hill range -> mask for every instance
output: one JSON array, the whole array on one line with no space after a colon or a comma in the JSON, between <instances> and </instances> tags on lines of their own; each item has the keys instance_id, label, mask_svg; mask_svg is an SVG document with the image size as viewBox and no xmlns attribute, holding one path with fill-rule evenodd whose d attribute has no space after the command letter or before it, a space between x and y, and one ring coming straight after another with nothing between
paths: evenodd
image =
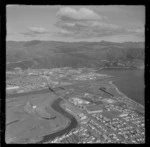
<instances>
[{"instance_id":1,"label":"hill range","mask_svg":"<svg viewBox=\"0 0 150 147\"><path fill-rule=\"evenodd\" d=\"M112 68L119 67L123 67L140 68L144 66L144 51L145 47L143 42L130 42L118 43L102 41L100 42L68 42L48 41L44 41L35 40L31 41L23 41L19 42L13 41L6 41L6 70L12 70L17 67L24 69L33 68L47 68L70 67L75 68L82 67L101 68L103 67Z\"/></svg>"}]
</instances>

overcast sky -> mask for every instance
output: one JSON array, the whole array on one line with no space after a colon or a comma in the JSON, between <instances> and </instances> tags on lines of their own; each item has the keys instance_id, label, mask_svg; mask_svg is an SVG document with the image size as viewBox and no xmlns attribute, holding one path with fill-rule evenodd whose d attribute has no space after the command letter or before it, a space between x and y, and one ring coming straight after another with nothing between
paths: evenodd
<instances>
[{"instance_id":1,"label":"overcast sky","mask_svg":"<svg viewBox=\"0 0 150 147\"><path fill-rule=\"evenodd\" d=\"M40 6L18 5L8 5L6 14L7 18L7 40L23 41L32 40L43 40L66 41L102 41L102 40L115 42L134 41L145 41L144 33L145 19L145 6L127 6L115 5L105 6L101 5L97 6L88 6L84 5L80 6L61 6L57 5L49 6Z\"/></svg>"}]
</instances>

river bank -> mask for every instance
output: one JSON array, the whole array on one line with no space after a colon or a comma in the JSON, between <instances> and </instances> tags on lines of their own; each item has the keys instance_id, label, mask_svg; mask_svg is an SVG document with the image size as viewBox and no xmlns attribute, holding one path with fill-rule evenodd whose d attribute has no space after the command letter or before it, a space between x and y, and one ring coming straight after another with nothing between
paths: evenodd
<instances>
[{"instance_id":1,"label":"river bank","mask_svg":"<svg viewBox=\"0 0 150 147\"><path fill-rule=\"evenodd\" d=\"M62 98L58 98L60 99L55 100L51 106L54 110L60 113L65 117L70 120L70 124L65 128L64 129L59 131L52 134L47 135L43 137L43 139L39 142L37 142L37 144L41 144L42 143L47 142L56 138L56 137L60 137L63 136L63 135L68 133L73 129L77 127L78 123L74 117L63 109L60 105L60 104L63 99Z\"/></svg>"}]
</instances>

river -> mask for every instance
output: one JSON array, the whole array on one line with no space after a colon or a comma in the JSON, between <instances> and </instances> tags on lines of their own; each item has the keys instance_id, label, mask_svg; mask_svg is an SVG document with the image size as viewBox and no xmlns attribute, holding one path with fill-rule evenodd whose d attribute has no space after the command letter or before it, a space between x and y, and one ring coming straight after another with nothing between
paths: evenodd
<instances>
[{"instance_id":1,"label":"river","mask_svg":"<svg viewBox=\"0 0 150 147\"><path fill-rule=\"evenodd\" d=\"M145 97L144 90L145 92L144 75L144 70L140 69L141 70L108 70L104 69L106 70L100 70L98 73L111 75L115 77L113 78L112 79L113 83L115 84L120 91L133 100L143 105L145 104L145 100L144 95Z\"/></svg>"},{"instance_id":2,"label":"river","mask_svg":"<svg viewBox=\"0 0 150 147\"><path fill-rule=\"evenodd\" d=\"M67 112L61 107L60 108L60 103L64 100L61 98L56 99L54 102L53 102L51 106L54 110L58 112L66 118L68 118L70 121L69 125L65 128L57 132L47 135L43 136L42 140L38 142L37 143L37 144L41 144L45 142L47 142L56 138L56 137L60 137L64 135L65 134L69 133L72 129L76 128L78 124L77 120L70 114ZM9 96L8 98L12 98L22 96L36 94L51 92L47 89L45 89L40 91L37 92L37 91L26 93L22 93L10 95Z\"/></svg>"},{"instance_id":3,"label":"river","mask_svg":"<svg viewBox=\"0 0 150 147\"><path fill-rule=\"evenodd\" d=\"M52 134L47 135L43 137L43 139L39 142L36 143L40 144L46 142L50 140L52 140L56 138L56 137L60 137L65 134L69 133L72 129L76 128L78 124L75 118L70 114L65 111L60 106L60 104L63 99L62 98L58 98L60 99L55 100L51 106L54 110L60 113L65 117L69 119L71 121L69 125L69 126L64 129L59 131Z\"/></svg>"}]
</instances>

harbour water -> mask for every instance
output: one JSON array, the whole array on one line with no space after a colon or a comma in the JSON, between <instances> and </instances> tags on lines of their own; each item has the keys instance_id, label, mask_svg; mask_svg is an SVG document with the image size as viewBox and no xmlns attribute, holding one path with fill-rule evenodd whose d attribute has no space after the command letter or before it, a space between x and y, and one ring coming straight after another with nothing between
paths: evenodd
<instances>
[{"instance_id":1,"label":"harbour water","mask_svg":"<svg viewBox=\"0 0 150 147\"><path fill-rule=\"evenodd\" d=\"M114 76L113 81L112 79L114 86L115 84L117 88L128 97L139 103L143 105L145 104L145 97L144 90L145 92L144 75L144 70L140 69L142 70L108 70L104 69L106 70L100 70L99 73L106 74Z\"/></svg>"}]
</instances>

